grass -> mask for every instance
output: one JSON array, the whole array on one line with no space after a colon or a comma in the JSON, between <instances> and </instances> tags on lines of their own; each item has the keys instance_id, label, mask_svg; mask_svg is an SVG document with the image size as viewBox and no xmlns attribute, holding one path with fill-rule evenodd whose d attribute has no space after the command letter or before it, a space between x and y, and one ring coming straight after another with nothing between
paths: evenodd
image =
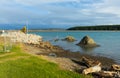
<instances>
[{"instance_id":1,"label":"grass","mask_svg":"<svg viewBox=\"0 0 120 78\"><path fill-rule=\"evenodd\" d=\"M0 78L91 78L90 76L86 76L82 75L72 72L60 69L58 65L54 63L50 62L47 61L42 59L39 57L28 54L22 51L22 48L21 50L20 45L18 46L19 45L14 45L16 46L12 46L14 47L12 48L10 53L0 53Z\"/></svg>"}]
</instances>

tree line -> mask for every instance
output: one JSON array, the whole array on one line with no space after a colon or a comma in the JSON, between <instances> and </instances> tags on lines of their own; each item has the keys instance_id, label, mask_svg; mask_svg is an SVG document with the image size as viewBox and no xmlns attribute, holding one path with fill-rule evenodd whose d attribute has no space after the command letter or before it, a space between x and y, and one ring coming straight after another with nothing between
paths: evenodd
<instances>
[{"instance_id":1,"label":"tree line","mask_svg":"<svg viewBox=\"0 0 120 78\"><path fill-rule=\"evenodd\" d=\"M95 26L77 26L66 29L68 30L120 30L120 25L99 25Z\"/></svg>"}]
</instances>

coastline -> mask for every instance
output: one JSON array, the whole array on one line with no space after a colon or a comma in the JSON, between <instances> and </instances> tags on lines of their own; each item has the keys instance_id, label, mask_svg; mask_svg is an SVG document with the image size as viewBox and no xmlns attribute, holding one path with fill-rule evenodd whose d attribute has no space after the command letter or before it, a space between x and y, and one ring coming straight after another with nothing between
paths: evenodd
<instances>
[{"instance_id":1,"label":"coastline","mask_svg":"<svg viewBox=\"0 0 120 78\"><path fill-rule=\"evenodd\" d=\"M94 64L92 63L96 64L98 61L101 65L102 70L110 69L113 64L118 64L111 58L109 58L101 56L95 56L91 55L83 54L79 52L74 52L67 50L65 50L58 45L58 46L53 45L48 41L43 41L41 36L33 35L31 34L31 36L29 38L30 40L27 39L26 37L26 36L28 37L29 34L26 34L19 31L20 32L8 32L7 35L3 35L6 36L7 36L11 38L11 39L13 38L16 40L13 40L16 45L18 42L22 43L21 46L22 44L22 49L23 51L28 53L29 54L42 58L48 61L56 63L63 69L75 72L82 74L83 69L85 69L88 67L84 64L83 63L82 61L83 57L84 57L90 60L90 59L93 60L91 64ZM29 41L25 41L22 39L26 39ZM33 41L30 41L31 39ZM12 36L14 37L11 37ZM35 42L36 41L38 42Z\"/></svg>"},{"instance_id":2,"label":"coastline","mask_svg":"<svg viewBox=\"0 0 120 78\"><path fill-rule=\"evenodd\" d=\"M58 57L63 58L74 59L81 60L82 57L86 57L94 60L97 61L97 60L101 62L103 66L103 67L107 67L113 64L119 64L115 62L116 61L111 58L109 58L101 56L96 56L85 54L83 54L79 52L73 52L68 50L64 50L64 49L58 46L54 46L57 47L55 49L51 49L47 48L46 50L46 48L42 48L32 45L27 44L29 45L27 45L28 49L26 49L30 51L29 52L36 55L40 55L49 56L50 53L55 53L57 57L58 59ZM29 48L34 48L40 50L39 52L37 51L38 52L33 52L32 49Z\"/></svg>"},{"instance_id":3,"label":"coastline","mask_svg":"<svg viewBox=\"0 0 120 78\"><path fill-rule=\"evenodd\" d=\"M70 58L70 57L72 58L71 56L73 54L73 56L77 56L76 52L68 51L68 50L65 50L63 48L59 47L59 45L58 45L59 50L56 51L56 52L54 51L56 54L58 54L58 56L60 56L60 57L67 57L67 58ZM63 30L63 31L60 30L50 31L50 30L48 30L46 31L46 30L42 30L42 31L40 30L42 32L47 32L48 31L49 32L49 31L51 32L56 32L57 31L57 32L63 32L64 31L64 32L68 32L69 31ZM77 52L77 53L81 54L79 56L87 56L87 57L91 57L92 58L92 57L96 57L97 58L97 56L88 55L88 54L82 54L81 52ZM33 39L32 37L36 37L36 36L33 36L30 38L29 39L33 40L33 41L28 40L28 42L31 42L34 43L34 41L40 41L36 39L36 40ZM18 30L9 30L7 32L18 32ZM18 35L17 39L20 37L21 37L20 39L22 39L22 36L23 34L22 35ZM106 57L104 58L104 56L99 56L99 59L98 60L100 59L100 57L102 58L103 57L104 59L108 57ZM63 54L67 54L66 56L65 55L62 55L60 54L61 52L62 51ZM13 40L13 41L24 41L24 40ZM97 31L88 31L88 32L97 32ZM113 61L113 59L112 58L107 58ZM79 32L86 32L86 31L79 31ZM77 31L71 31L71 32L77 32ZM113 31L108 31L108 32L113 32ZM25 39L23 35L23 39ZM113 63L117 63L115 61ZM14 33L13 33L13 36L14 36ZM21 34L21 33L18 33L18 34ZM35 32L37 32L36 30ZM39 37L38 38L39 39ZM42 39L41 40L42 41ZM49 43L51 43L49 42ZM45 49L47 51L47 50ZM50 52L50 51L48 50ZM61 50L59 51L59 50ZM47 53L49 53L47 52ZM100 31L101 32L101 31ZM107 32L107 31L106 31ZM11 35L10 35L11 36ZM16 35L17 36L17 35ZM15 37L14 38L15 38ZM26 39L27 39L27 38ZM51 44L52 45L52 44ZM45 52L46 53L46 52Z\"/></svg>"},{"instance_id":4,"label":"coastline","mask_svg":"<svg viewBox=\"0 0 120 78\"><path fill-rule=\"evenodd\" d=\"M109 71L110 70L112 65L117 64L113 59L101 56L95 56L84 54L79 53L81 52L72 52L68 50L64 50L64 49L58 46L54 46L57 47L53 49L45 48L41 48L37 46L28 44L25 44L26 47L24 48L25 52L27 52L28 53L39 57L50 62L56 63L61 69L70 71L75 72L81 74L83 73L81 72L85 69L87 69L87 66L81 61L83 57L87 57L86 58L94 60L96 63L97 61L101 63L101 67L102 71L107 71L105 70ZM97 75L97 76L93 74L90 75L94 77L92 78L97 78L95 77L99 78L101 76ZM53 54L52 56L49 54Z\"/></svg>"}]
</instances>

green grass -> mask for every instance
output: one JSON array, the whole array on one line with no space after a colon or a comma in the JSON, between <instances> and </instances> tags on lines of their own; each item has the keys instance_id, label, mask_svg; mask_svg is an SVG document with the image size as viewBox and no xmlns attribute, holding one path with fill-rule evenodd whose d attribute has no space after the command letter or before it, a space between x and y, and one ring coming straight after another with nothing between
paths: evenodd
<instances>
[{"instance_id":1,"label":"green grass","mask_svg":"<svg viewBox=\"0 0 120 78\"><path fill-rule=\"evenodd\" d=\"M11 48L11 52L13 52L13 54L9 53L11 54L7 53L5 56L5 53L1 54L0 55L0 78L91 78L90 76L86 76L82 75L72 72L60 69L58 65L54 63L50 62L47 61L42 59L42 58L28 54L27 54L23 52L22 51L19 46L14 46L12 50ZM23 58L20 57L25 57Z\"/></svg>"}]
</instances>

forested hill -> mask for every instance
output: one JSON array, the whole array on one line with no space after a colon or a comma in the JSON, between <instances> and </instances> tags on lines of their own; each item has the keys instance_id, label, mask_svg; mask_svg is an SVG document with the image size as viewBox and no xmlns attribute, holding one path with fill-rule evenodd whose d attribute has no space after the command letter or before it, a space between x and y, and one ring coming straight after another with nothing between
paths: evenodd
<instances>
[{"instance_id":1,"label":"forested hill","mask_svg":"<svg viewBox=\"0 0 120 78\"><path fill-rule=\"evenodd\" d=\"M99 25L95 26L78 26L69 28L66 30L120 30L120 25Z\"/></svg>"}]
</instances>

